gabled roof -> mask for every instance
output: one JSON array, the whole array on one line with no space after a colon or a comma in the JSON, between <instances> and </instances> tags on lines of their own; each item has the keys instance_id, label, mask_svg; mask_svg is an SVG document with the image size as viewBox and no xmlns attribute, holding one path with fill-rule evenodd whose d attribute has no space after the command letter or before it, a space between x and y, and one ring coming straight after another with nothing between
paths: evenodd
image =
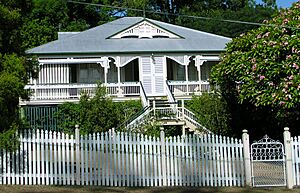
<instances>
[{"instance_id":1,"label":"gabled roof","mask_svg":"<svg viewBox=\"0 0 300 193\"><path fill-rule=\"evenodd\" d=\"M90 29L37 47L29 50L25 53L32 54L80 54L97 53L101 54L110 53L132 53L151 52L155 53L162 52L219 52L225 50L225 45L232 39L225 37L216 35L187 28L141 17L125 17ZM153 38L114 38L130 29L132 29L139 25L145 21L153 25L151 26L177 37L179 38L167 38L163 37Z\"/></svg>"},{"instance_id":2,"label":"gabled roof","mask_svg":"<svg viewBox=\"0 0 300 193\"><path fill-rule=\"evenodd\" d=\"M114 39L130 37L143 38L153 38L157 37L174 38L182 38L180 36L158 26L149 21L144 19L143 21L137 23L130 27L129 28L117 33L110 37L108 38Z\"/></svg>"}]
</instances>

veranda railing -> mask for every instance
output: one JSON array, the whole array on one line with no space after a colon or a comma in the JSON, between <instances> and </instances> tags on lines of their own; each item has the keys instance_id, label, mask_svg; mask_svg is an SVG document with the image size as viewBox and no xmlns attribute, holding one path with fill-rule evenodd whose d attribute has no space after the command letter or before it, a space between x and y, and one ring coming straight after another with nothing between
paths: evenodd
<instances>
[{"instance_id":1,"label":"veranda railing","mask_svg":"<svg viewBox=\"0 0 300 193\"><path fill-rule=\"evenodd\" d=\"M170 90L173 94L173 95L177 96L190 95L195 94L199 94L202 92L206 92L210 91L210 86L209 82L205 81L200 81L202 82L196 81L173 81L169 80L168 83Z\"/></svg>"},{"instance_id":2,"label":"veranda railing","mask_svg":"<svg viewBox=\"0 0 300 193\"><path fill-rule=\"evenodd\" d=\"M75 99L79 99L82 92L86 92L92 96L95 94L95 89L97 88L97 84L89 84L72 83L68 84L61 84L29 85L24 86L31 94L30 100L34 101L35 100L53 100L68 99L70 100ZM125 82L120 84L114 83L109 83L105 85L107 89L107 94L111 96L140 96L140 86L139 82Z\"/></svg>"}]
</instances>

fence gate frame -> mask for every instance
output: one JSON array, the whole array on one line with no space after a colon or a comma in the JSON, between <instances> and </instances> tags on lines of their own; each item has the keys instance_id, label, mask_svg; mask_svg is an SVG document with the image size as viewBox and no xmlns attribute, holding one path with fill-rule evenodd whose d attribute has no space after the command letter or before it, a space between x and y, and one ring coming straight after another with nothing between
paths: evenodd
<instances>
[{"instance_id":1,"label":"fence gate frame","mask_svg":"<svg viewBox=\"0 0 300 193\"><path fill-rule=\"evenodd\" d=\"M255 187L286 186L287 181L286 176L286 158L284 150L284 145L280 141L271 139L267 134L262 139L258 141L254 141L251 145L250 155L251 157L251 170L252 186ZM277 178L281 176L283 178ZM256 165L261 164L258 166ZM258 172L261 171L261 173Z\"/></svg>"}]
</instances>

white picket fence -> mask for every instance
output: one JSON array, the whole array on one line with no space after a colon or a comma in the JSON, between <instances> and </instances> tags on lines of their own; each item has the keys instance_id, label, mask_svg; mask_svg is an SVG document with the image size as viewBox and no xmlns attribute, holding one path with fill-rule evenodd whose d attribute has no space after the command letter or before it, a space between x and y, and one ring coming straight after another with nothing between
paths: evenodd
<instances>
[{"instance_id":1,"label":"white picket fence","mask_svg":"<svg viewBox=\"0 0 300 193\"><path fill-rule=\"evenodd\" d=\"M293 185L295 186L299 186L300 184L300 136L291 138L292 140L292 155L293 173Z\"/></svg>"},{"instance_id":2,"label":"white picket fence","mask_svg":"<svg viewBox=\"0 0 300 193\"><path fill-rule=\"evenodd\" d=\"M75 136L57 132L38 131L40 130L26 132L20 136L20 147L16 152L12 153L0 150L0 184L23 184L68 185L89 185L112 186L244 186L244 170L243 145L241 140L225 137L213 135L204 135L200 137L196 135L181 136L165 138L163 130L159 138L133 133L124 133L111 131L103 133L96 133L88 135L79 135L79 130L76 129Z\"/></svg>"}]
</instances>

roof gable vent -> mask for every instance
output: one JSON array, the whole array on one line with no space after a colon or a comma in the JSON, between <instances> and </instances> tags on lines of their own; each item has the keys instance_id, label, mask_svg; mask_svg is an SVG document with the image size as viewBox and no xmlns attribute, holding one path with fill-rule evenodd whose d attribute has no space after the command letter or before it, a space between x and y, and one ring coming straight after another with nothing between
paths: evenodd
<instances>
[{"instance_id":1,"label":"roof gable vent","mask_svg":"<svg viewBox=\"0 0 300 193\"><path fill-rule=\"evenodd\" d=\"M164 29L149 22L145 20L129 28L114 35L108 38L114 39L127 38L134 38L132 37L139 38L147 39L150 38L161 38L159 37L168 38L174 38L178 39L181 38L181 37L171 32Z\"/></svg>"}]
</instances>

